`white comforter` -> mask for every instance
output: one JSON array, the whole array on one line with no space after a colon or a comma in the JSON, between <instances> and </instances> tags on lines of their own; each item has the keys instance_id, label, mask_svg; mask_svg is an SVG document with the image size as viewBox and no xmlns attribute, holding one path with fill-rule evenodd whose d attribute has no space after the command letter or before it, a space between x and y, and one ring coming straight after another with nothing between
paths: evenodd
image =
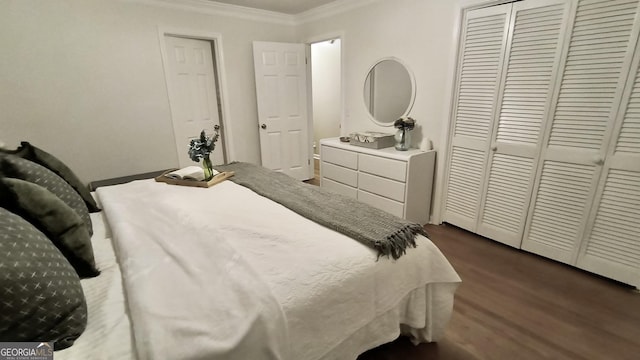
<instances>
[{"instance_id":1,"label":"white comforter","mask_svg":"<svg viewBox=\"0 0 640 360\"><path fill-rule=\"evenodd\" d=\"M368 339L360 331L376 321L388 321L399 332L399 321L409 326L406 331L420 341L436 340L442 333L451 311L453 293L460 278L435 246L425 237L418 238L418 246L396 261L382 258L377 262L375 251L334 231L318 225L247 189L227 181L208 189L174 186L148 180L98 189L98 194L110 225L121 266L138 355L143 359L177 358L184 359L302 359L309 360L333 358L338 354L356 356L358 352L392 339L391 334L378 334Z\"/></svg>"}]
</instances>

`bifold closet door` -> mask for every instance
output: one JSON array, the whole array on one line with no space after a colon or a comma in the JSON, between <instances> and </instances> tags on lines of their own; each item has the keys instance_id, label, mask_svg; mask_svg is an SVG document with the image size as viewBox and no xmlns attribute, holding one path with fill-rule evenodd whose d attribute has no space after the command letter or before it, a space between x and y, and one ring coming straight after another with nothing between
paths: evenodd
<instances>
[{"instance_id":1,"label":"bifold closet door","mask_svg":"<svg viewBox=\"0 0 640 360\"><path fill-rule=\"evenodd\" d=\"M546 117L558 68L571 0L529 0L499 7L469 11L464 33L455 117L448 181L445 221L515 247L520 247L541 142L543 122ZM478 69L475 53L484 48L468 40L482 39L481 45L485 45L488 32L484 30L479 37L476 23L489 24L488 18L501 20L492 22L495 50L503 51L505 55L497 54L490 58L493 62L490 73L486 64L482 69L485 77L475 76ZM486 62L489 58L483 52L479 58ZM479 89L485 90L484 96L480 98ZM499 26L504 26L504 33L499 32Z\"/></svg>"},{"instance_id":2,"label":"bifold closet door","mask_svg":"<svg viewBox=\"0 0 640 360\"><path fill-rule=\"evenodd\" d=\"M578 267L636 286L640 288L640 71L639 67L640 51L636 50L636 55L633 66L635 70L628 82L628 87L623 97L624 108L619 112L619 118L614 129L612 142L605 160L603 172L595 200L595 208L588 221L587 233L583 242L577 263Z\"/></svg>"},{"instance_id":3,"label":"bifold closet door","mask_svg":"<svg viewBox=\"0 0 640 360\"><path fill-rule=\"evenodd\" d=\"M630 196L631 192L614 190L615 182L626 183L633 180L635 176L623 171L618 160L606 158L618 114L638 35L638 0L580 0L578 4L567 54L562 66L561 83L551 110L553 116L545 134L544 145L541 152L538 172L522 244L523 249L569 264L576 264L582 241L587 232L592 209L598 205L594 201L601 175L612 180L605 182L609 187L603 185L602 198L607 194L614 194L621 199ZM602 169L611 163L610 169ZM604 217L605 207L600 212ZM609 230L617 227L611 224Z\"/></svg>"},{"instance_id":4,"label":"bifold closet door","mask_svg":"<svg viewBox=\"0 0 640 360\"><path fill-rule=\"evenodd\" d=\"M481 197L481 191L494 123L495 113L504 56L507 41L512 4L507 4L465 12L459 54L453 115L452 134L446 191L444 220L468 230L475 232Z\"/></svg>"},{"instance_id":5,"label":"bifold closet door","mask_svg":"<svg viewBox=\"0 0 640 360\"><path fill-rule=\"evenodd\" d=\"M542 140L542 131L552 97L571 4L569 0L528 0L513 4L509 38L505 59L505 73L498 98L497 125L494 129L485 178L476 233L519 249L521 242Z\"/></svg>"}]
</instances>

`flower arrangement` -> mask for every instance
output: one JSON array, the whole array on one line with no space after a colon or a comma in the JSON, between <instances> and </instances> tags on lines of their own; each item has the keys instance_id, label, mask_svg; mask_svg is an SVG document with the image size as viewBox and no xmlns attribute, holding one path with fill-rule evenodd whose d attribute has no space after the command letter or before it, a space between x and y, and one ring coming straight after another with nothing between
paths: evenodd
<instances>
[{"instance_id":1,"label":"flower arrangement","mask_svg":"<svg viewBox=\"0 0 640 360\"><path fill-rule=\"evenodd\" d=\"M215 148L215 144L220 136L217 127L213 136L207 136L205 130L202 130L198 139L191 139L188 152L190 159L196 162L203 160L203 167L205 179L207 181L213 177L213 170L210 155Z\"/></svg>"},{"instance_id":2,"label":"flower arrangement","mask_svg":"<svg viewBox=\"0 0 640 360\"><path fill-rule=\"evenodd\" d=\"M402 117L394 122L394 127L401 130L412 130L415 126L415 121L413 118L409 117Z\"/></svg>"},{"instance_id":3,"label":"flower arrangement","mask_svg":"<svg viewBox=\"0 0 640 360\"><path fill-rule=\"evenodd\" d=\"M188 152L189 156L193 161L198 162L204 158L209 157L210 153L215 149L215 144L219 137L218 129L212 137L206 135L205 130L202 130L199 139L192 139L190 143Z\"/></svg>"},{"instance_id":4,"label":"flower arrangement","mask_svg":"<svg viewBox=\"0 0 640 360\"><path fill-rule=\"evenodd\" d=\"M398 129L398 130L394 137L396 142L395 148L400 151L405 151L409 149L411 144L411 139L410 132L415 126L415 120L410 117L402 117L394 122L394 127Z\"/></svg>"}]
</instances>

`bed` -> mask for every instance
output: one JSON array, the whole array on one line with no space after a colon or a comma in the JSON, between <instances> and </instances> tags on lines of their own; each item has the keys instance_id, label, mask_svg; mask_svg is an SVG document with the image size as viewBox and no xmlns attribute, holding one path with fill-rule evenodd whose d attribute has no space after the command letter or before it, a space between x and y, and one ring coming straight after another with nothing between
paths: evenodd
<instances>
[{"instance_id":1,"label":"bed","mask_svg":"<svg viewBox=\"0 0 640 360\"><path fill-rule=\"evenodd\" d=\"M73 345L55 353L55 359L306 359L355 359L364 351L393 340L400 334L408 335L415 343L436 341L442 337L452 312L454 293L461 280L447 260L426 236L416 235L416 246L397 259L380 255L378 251L301 215L282 205L232 181L225 181L207 189L170 185L149 179L99 188L93 194L104 211L90 214L93 230L91 241L99 276L80 280L88 308L87 327Z\"/></svg>"}]
</instances>

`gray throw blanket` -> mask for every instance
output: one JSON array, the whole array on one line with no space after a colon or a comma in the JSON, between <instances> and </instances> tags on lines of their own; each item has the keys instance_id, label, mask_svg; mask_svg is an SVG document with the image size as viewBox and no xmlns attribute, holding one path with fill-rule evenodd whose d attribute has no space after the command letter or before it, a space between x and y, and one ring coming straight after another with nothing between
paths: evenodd
<instances>
[{"instance_id":1,"label":"gray throw blanket","mask_svg":"<svg viewBox=\"0 0 640 360\"><path fill-rule=\"evenodd\" d=\"M378 251L378 255L390 256L396 259L405 253L408 246L415 247L415 235L420 234L428 236L421 225L407 221L346 196L298 181L285 174L273 171L253 164L238 162L232 164L215 166L217 171L234 171L235 175L228 179L238 184L247 187L260 195L270 199L317 223L346 235Z\"/></svg>"}]
</instances>

